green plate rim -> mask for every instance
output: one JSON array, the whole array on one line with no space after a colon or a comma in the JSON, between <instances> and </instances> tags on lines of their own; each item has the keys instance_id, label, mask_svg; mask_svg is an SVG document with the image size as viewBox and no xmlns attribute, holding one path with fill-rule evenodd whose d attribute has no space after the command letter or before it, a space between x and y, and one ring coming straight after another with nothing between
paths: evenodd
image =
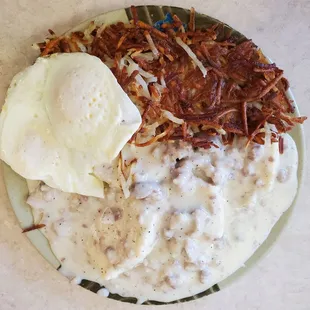
<instances>
[{"instance_id":1,"label":"green plate rim","mask_svg":"<svg viewBox=\"0 0 310 310\"><path fill-rule=\"evenodd\" d=\"M166 303L164 302L148 301L143 304L149 304L156 305L178 303L197 299L208 295L230 286L235 281L256 265L258 261L270 251L283 231L293 212L300 190L304 175L305 155L305 140L303 126L298 124L290 134L293 138L297 146L299 162L298 169L298 189L294 201L287 211L283 214L275 225L265 241L245 263L245 267L239 269L224 280L207 290L193 296ZM15 173L10 167L3 163L3 175L9 200L21 227L23 228L28 227L33 223L33 219L30 208L26 203L25 198L28 194L27 181ZM25 233L32 243L39 252L55 269L59 269L59 263L50 248L47 240L39 230ZM119 9L100 14L90 18L69 30L64 33L67 34L74 31L85 29L92 20L99 24L111 18L112 22L117 22L125 16L131 18L130 7L123 9ZM146 22L150 23L152 12L160 10L163 12L162 19L167 12L185 12L189 17L189 10L180 7L170 6L164 6L149 5L145 6L136 6L139 18ZM196 18L201 19L203 24L208 24L221 23L226 27L232 30L235 35L240 37L240 41L247 38L236 30L228 25L206 14L196 13ZM96 283L91 281L83 280L80 285L85 288L92 291L96 291L101 287ZM300 116L299 110L291 89L288 89L287 94L288 98L293 101L296 116ZM109 298L131 303L135 303L136 298L125 298L121 296L112 294Z\"/></svg>"}]
</instances>

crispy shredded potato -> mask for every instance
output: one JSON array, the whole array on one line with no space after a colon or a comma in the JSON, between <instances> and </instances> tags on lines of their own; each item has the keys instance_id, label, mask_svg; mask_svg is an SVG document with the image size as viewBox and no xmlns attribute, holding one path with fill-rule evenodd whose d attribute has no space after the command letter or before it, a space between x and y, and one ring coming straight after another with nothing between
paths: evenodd
<instances>
[{"instance_id":1,"label":"crispy shredded potato","mask_svg":"<svg viewBox=\"0 0 310 310\"><path fill-rule=\"evenodd\" d=\"M260 131L268 124L272 124L276 129L271 136L271 142L281 142L280 134L289 131L298 123L302 124L307 117L295 117L291 115L295 109L285 93L289 86L288 82L283 76L283 71L274 64L270 64L251 40L246 40L241 43L235 42L233 37L227 37L223 40L218 40L218 34L223 25L218 23L207 29L197 29L195 21L195 10L191 9L190 20L186 30L181 20L174 14L172 23L164 23L159 30L138 20L136 8L132 7L133 20L127 25L121 22L108 26L97 26L92 22L84 32L74 32L69 37L57 36L51 31L51 38L42 43L37 44L43 57L58 52L85 52L98 57L109 66L120 84L138 107L142 115L142 124L130 141L138 146L144 146L157 141L182 139L197 147L208 148L216 146L213 141L214 136L220 136L224 144L231 144L235 135L248 137L248 142L265 144L265 133ZM139 142L139 137L146 132L145 128L156 122L162 123L156 129L155 134L146 142ZM284 149L280 144L280 153ZM160 121L165 116L165 122Z\"/></svg>"}]
</instances>

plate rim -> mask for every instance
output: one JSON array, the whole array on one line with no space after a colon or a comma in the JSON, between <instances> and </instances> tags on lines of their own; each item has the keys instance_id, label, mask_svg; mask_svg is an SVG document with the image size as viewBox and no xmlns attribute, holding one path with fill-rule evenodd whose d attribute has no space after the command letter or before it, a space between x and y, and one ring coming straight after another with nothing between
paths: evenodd
<instances>
[{"instance_id":1,"label":"plate rim","mask_svg":"<svg viewBox=\"0 0 310 310\"><path fill-rule=\"evenodd\" d=\"M295 142L298 150L298 183L296 195L291 205L281 216L274 226L266 239L262 244L245 263L245 268L240 268L218 284L221 288L225 288L229 286L238 279L247 273L272 250L289 222L290 221L298 200L300 196L300 192L304 184L305 170L305 133L303 125L297 124L290 134ZM22 217L17 211L18 208L28 208L27 213L31 208L26 204L25 197L27 184L25 179L15 173L9 166L2 162L3 170L3 177L7 194L9 198L10 205L13 209L20 226L24 228L29 225L23 225L23 221ZM49 247L50 253L47 253L47 248L43 241L42 237L45 239L48 246L48 241L39 230L25 233L38 252L57 270L55 259L58 261ZM85 20L63 33L66 35L77 30L84 29L92 21L96 21L100 23L107 15L111 15L119 13L124 13L129 7L112 10L101 13ZM295 109L294 116L300 116L300 112L291 88L286 91L287 96L293 103ZM17 186L20 188L20 195L24 198L24 203L16 201L16 195L15 186L18 179L21 184ZM166 7L180 9L188 11L190 10L183 7L158 5L141 5L135 7L152 7L159 8ZM205 18L210 18L215 21L222 23L241 34L238 30L212 16L196 11ZM266 58L272 63L271 59L263 53Z\"/></svg>"}]
</instances>

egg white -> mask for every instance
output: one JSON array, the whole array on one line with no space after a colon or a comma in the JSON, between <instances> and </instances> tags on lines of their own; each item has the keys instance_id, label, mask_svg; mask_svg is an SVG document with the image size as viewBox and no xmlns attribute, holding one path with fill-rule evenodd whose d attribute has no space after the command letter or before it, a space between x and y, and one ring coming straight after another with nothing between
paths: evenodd
<instances>
[{"instance_id":1,"label":"egg white","mask_svg":"<svg viewBox=\"0 0 310 310\"><path fill-rule=\"evenodd\" d=\"M0 118L0 156L12 169L25 178L32 180L41 180L50 186L66 192L73 192L89 196L103 197L103 183L93 175L94 166L112 161L141 124L141 117L138 110L121 87L109 69L99 58L83 53L73 53L71 54L55 54L47 58L38 58L35 64L15 76L12 80Z\"/></svg>"}]
</instances>

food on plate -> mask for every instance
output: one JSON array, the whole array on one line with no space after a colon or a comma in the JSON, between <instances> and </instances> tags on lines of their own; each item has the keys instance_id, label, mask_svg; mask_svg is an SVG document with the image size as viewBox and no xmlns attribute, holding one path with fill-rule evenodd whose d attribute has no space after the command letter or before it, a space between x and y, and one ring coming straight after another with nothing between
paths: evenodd
<instances>
[{"instance_id":1,"label":"food on plate","mask_svg":"<svg viewBox=\"0 0 310 310\"><path fill-rule=\"evenodd\" d=\"M185 24L175 15L167 15L166 19L151 26L138 20L136 8L132 7L133 20L127 23L97 25L92 21L85 31L77 31L58 37L50 30L51 37L38 45L41 55L37 62L13 80L1 117L1 157L25 178L38 181L30 184L27 202L32 208L35 225L30 229L40 229L49 241L52 250L61 263L60 271L76 284L86 279L100 283L100 295L118 294L125 297L134 297L141 303L150 300L168 302L194 295L203 291L227 277L243 265L267 237L275 223L291 204L297 191L298 152L294 140L286 133L307 118L293 116L294 106L285 94L289 84L276 64L270 64L250 39L240 42L230 35L220 36L221 23L206 29L196 29L195 13L192 8L189 24ZM46 127L52 142L43 147L36 139L46 139ZM59 171L54 163L58 151L66 157L59 159ZM34 114L44 121L36 125ZM8 138L9 129L13 132L14 141ZM55 89L61 91L60 104ZM26 100L20 98L23 92L27 93ZM104 99L97 98L102 91ZM28 144L29 136L34 142Z\"/></svg>"},{"instance_id":2,"label":"food on plate","mask_svg":"<svg viewBox=\"0 0 310 310\"><path fill-rule=\"evenodd\" d=\"M293 116L294 106L284 93L290 85L283 75L283 70L279 69L274 63L270 64L257 47L251 40L238 41L231 35L220 35L223 24L216 24L206 29L196 29L194 15L185 30L183 24L175 14L170 22L164 23L158 29L139 20L133 7L133 22L126 24L122 22L110 25L98 25L91 23L84 33L80 31L74 32L67 36L53 37L38 45L42 56L60 52L71 53L84 51L98 57L109 66L120 84L140 109L142 116L142 125L131 141L140 146L147 145L159 140L186 140L194 146L206 148L213 147L212 136L220 136L225 144L230 143L235 135L248 137L248 142L253 141L259 144L264 144L264 133L260 131L266 123L276 127L272 135L273 142L277 141L279 135L292 129L296 123L302 123L306 118ZM143 136L152 124L156 134L147 142Z\"/></svg>"},{"instance_id":3,"label":"food on plate","mask_svg":"<svg viewBox=\"0 0 310 310\"><path fill-rule=\"evenodd\" d=\"M27 203L32 207L35 223L46 224L41 230L50 242L52 250L61 263L61 272L73 281L79 283L83 279L91 280L104 286L110 293L128 297L136 297L140 304L147 300L172 301L199 293L222 280L242 266L267 237L273 225L293 201L297 188L297 178L296 173L298 161L295 143L289 135L284 136L284 153L280 156L277 143L264 145L252 144L245 148L246 138L237 138L232 145L215 148L194 150L187 141L160 142L141 148L127 144L122 151L121 161L116 160L110 165L96 167L95 171L106 184L105 197L101 199L62 192L42 184L30 194ZM126 179L125 184L118 182L124 172ZM130 195L126 200L126 190Z\"/></svg>"},{"instance_id":4,"label":"food on plate","mask_svg":"<svg viewBox=\"0 0 310 310\"><path fill-rule=\"evenodd\" d=\"M0 149L1 158L19 174L27 179L44 181L48 185L67 192L71 192L98 197L103 197L103 183L93 173L94 166L104 163L108 163L116 157L122 148L141 124L141 117L139 111L119 85L108 67L97 58L85 53L57 54L47 58L40 57L34 64L15 76L9 88L0 119L1 136Z\"/></svg>"}]
</instances>

